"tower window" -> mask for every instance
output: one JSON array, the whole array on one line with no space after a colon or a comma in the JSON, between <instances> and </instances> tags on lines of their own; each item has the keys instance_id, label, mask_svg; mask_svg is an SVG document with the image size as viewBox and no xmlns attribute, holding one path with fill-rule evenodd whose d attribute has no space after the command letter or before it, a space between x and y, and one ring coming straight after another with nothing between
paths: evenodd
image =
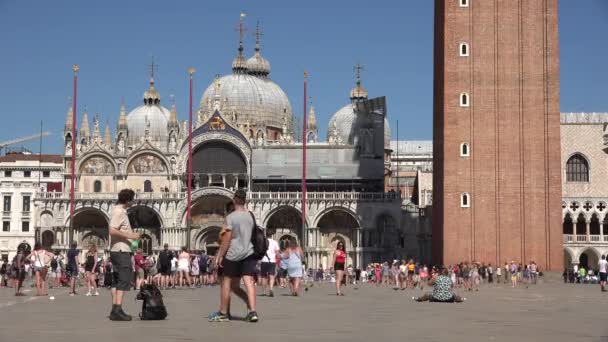
<instances>
[{"instance_id":1,"label":"tower window","mask_svg":"<svg viewBox=\"0 0 608 342\"><path fill-rule=\"evenodd\" d=\"M469 107L470 99L468 94L466 93L461 93L460 96L460 106L463 107Z\"/></svg>"},{"instance_id":2,"label":"tower window","mask_svg":"<svg viewBox=\"0 0 608 342\"><path fill-rule=\"evenodd\" d=\"M470 148L468 144L469 143L462 143L460 146L460 156L462 157L466 157L470 156Z\"/></svg>"},{"instance_id":3,"label":"tower window","mask_svg":"<svg viewBox=\"0 0 608 342\"><path fill-rule=\"evenodd\" d=\"M589 165L586 159L582 155L577 153L569 158L566 164L566 180L569 182L589 182Z\"/></svg>"},{"instance_id":4,"label":"tower window","mask_svg":"<svg viewBox=\"0 0 608 342\"><path fill-rule=\"evenodd\" d=\"M469 0L459 0L460 6L461 7L468 7L469 5Z\"/></svg>"},{"instance_id":5,"label":"tower window","mask_svg":"<svg viewBox=\"0 0 608 342\"><path fill-rule=\"evenodd\" d=\"M100 193L102 190L102 182L100 180L96 180L94 183L94 192L96 193Z\"/></svg>"},{"instance_id":6,"label":"tower window","mask_svg":"<svg viewBox=\"0 0 608 342\"><path fill-rule=\"evenodd\" d=\"M461 207L466 208L470 207L470 196L467 192L461 194Z\"/></svg>"},{"instance_id":7,"label":"tower window","mask_svg":"<svg viewBox=\"0 0 608 342\"><path fill-rule=\"evenodd\" d=\"M460 56L469 56L469 47L467 43L461 43L460 46L459 53L460 51Z\"/></svg>"}]
</instances>

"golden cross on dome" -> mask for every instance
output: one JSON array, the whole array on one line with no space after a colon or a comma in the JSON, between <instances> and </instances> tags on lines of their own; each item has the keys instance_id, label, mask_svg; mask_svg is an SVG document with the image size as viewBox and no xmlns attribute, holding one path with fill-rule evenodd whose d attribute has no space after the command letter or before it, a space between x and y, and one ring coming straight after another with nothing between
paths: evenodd
<instances>
[{"instance_id":1,"label":"golden cross on dome","mask_svg":"<svg viewBox=\"0 0 608 342\"><path fill-rule=\"evenodd\" d=\"M364 70L364 66L363 66L359 63L358 62L354 68L354 69L356 72L357 85L358 84L360 84L361 78L360 79L361 73L361 71Z\"/></svg>"},{"instance_id":2,"label":"golden cross on dome","mask_svg":"<svg viewBox=\"0 0 608 342\"><path fill-rule=\"evenodd\" d=\"M151 56L150 73L151 81L149 82L154 83L154 78L155 66L158 67L154 62L154 56Z\"/></svg>"}]
</instances>

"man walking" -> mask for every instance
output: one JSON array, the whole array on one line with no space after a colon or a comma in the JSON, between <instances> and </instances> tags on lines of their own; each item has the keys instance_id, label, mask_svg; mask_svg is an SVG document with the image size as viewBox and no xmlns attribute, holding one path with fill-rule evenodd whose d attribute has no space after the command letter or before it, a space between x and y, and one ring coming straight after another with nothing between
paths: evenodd
<instances>
[{"instance_id":1,"label":"man walking","mask_svg":"<svg viewBox=\"0 0 608 342\"><path fill-rule=\"evenodd\" d=\"M280 251L280 248L278 242L272 238L273 234L269 231L266 232L266 237L268 241L268 249L265 255L262 259L261 268L261 275L264 294L270 297L274 297L273 289L275 280L276 268L276 261L277 255Z\"/></svg>"},{"instance_id":2,"label":"man walking","mask_svg":"<svg viewBox=\"0 0 608 342\"><path fill-rule=\"evenodd\" d=\"M216 266L223 266L223 276L221 283L220 310L209 317L210 321L218 322L230 320L229 311L231 291L238 293L243 291L240 287L241 278L245 285L249 312L244 319L249 322L258 322L258 316L256 310L256 296L254 284L254 277L256 270L257 260L253 255L254 251L251 239L255 221L252 214L245 208L246 194L244 190L236 190L233 200L235 210L226 217L225 232L221 238L221 244L215 262Z\"/></svg>"},{"instance_id":3,"label":"man walking","mask_svg":"<svg viewBox=\"0 0 608 342\"><path fill-rule=\"evenodd\" d=\"M607 291L605 288L606 282L607 280L608 262L606 259L606 255L602 255L601 259L598 264L600 281L601 289L602 293Z\"/></svg>"},{"instance_id":4,"label":"man walking","mask_svg":"<svg viewBox=\"0 0 608 342\"><path fill-rule=\"evenodd\" d=\"M119 192L117 203L112 210L109 232L111 239L110 257L113 267L113 280L111 289L112 299L112 309L109 318L114 321L129 321L133 318L122 310L123 293L130 290L133 278L133 268L130 241L139 239L139 233L133 233L126 210L131 206L135 193L130 189L124 189Z\"/></svg>"},{"instance_id":5,"label":"man walking","mask_svg":"<svg viewBox=\"0 0 608 342\"><path fill-rule=\"evenodd\" d=\"M67 259L66 274L69 281L70 290L69 291L69 295L72 296L76 295L76 290L75 292L76 284L76 280L79 274L77 258L79 253L77 249L77 243L73 240L67 253Z\"/></svg>"}]
</instances>

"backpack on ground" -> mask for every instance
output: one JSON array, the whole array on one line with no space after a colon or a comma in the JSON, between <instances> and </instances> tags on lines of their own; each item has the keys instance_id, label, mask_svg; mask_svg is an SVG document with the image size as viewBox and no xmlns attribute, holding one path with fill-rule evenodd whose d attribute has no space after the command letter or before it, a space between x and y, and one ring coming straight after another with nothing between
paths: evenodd
<instances>
[{"instance_id":1,"label":"backpack on ground","mask_svg":"<svg viewBox=\"0 0 608 342\"><path fill-rule=\"evenodd\" d=\"M269 245L269 243L262 228L257 225L254 215L251 211L250 214L253 220L253 229L251 237L251 242L253 246L254 253L253 254L254 258L258 260L262 259L266 255Z\"/></svg>"},{"instance_id":2,"label":"backpack on ground","mask_svg":"<svg viewBox=\"0 0 608 342\"><path fill-rule=\"evenodd\" d=\"M146 284L141 287L140 291L137 295L136 300L143 300L142 310L139 316L141 320L164 320L168 315L162 299L162 295L159 288L153 284Z\"/></svg>"}]
</instances>

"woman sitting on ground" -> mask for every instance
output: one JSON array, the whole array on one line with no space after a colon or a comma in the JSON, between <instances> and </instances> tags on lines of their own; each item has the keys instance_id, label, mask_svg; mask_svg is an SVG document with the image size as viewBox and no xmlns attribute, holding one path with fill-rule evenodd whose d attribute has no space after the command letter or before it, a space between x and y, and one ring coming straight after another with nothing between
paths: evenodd
<instances>
[{"instance_id":1,"label":"woman sitting on ground","mask_svg":"<svg viewBox=\"0 0 608 342\"><path fill-rule=\"evenodd\" d=\"M432 292L426 294L421 297L413 297L413 299L419 302L427 301L434 302L463 302L465 298L460 297L452 292L453 284L449 276L448 268L442 267L440 275L434 273L428 284L433 287Z\"/></svg>"}]
</instances>

